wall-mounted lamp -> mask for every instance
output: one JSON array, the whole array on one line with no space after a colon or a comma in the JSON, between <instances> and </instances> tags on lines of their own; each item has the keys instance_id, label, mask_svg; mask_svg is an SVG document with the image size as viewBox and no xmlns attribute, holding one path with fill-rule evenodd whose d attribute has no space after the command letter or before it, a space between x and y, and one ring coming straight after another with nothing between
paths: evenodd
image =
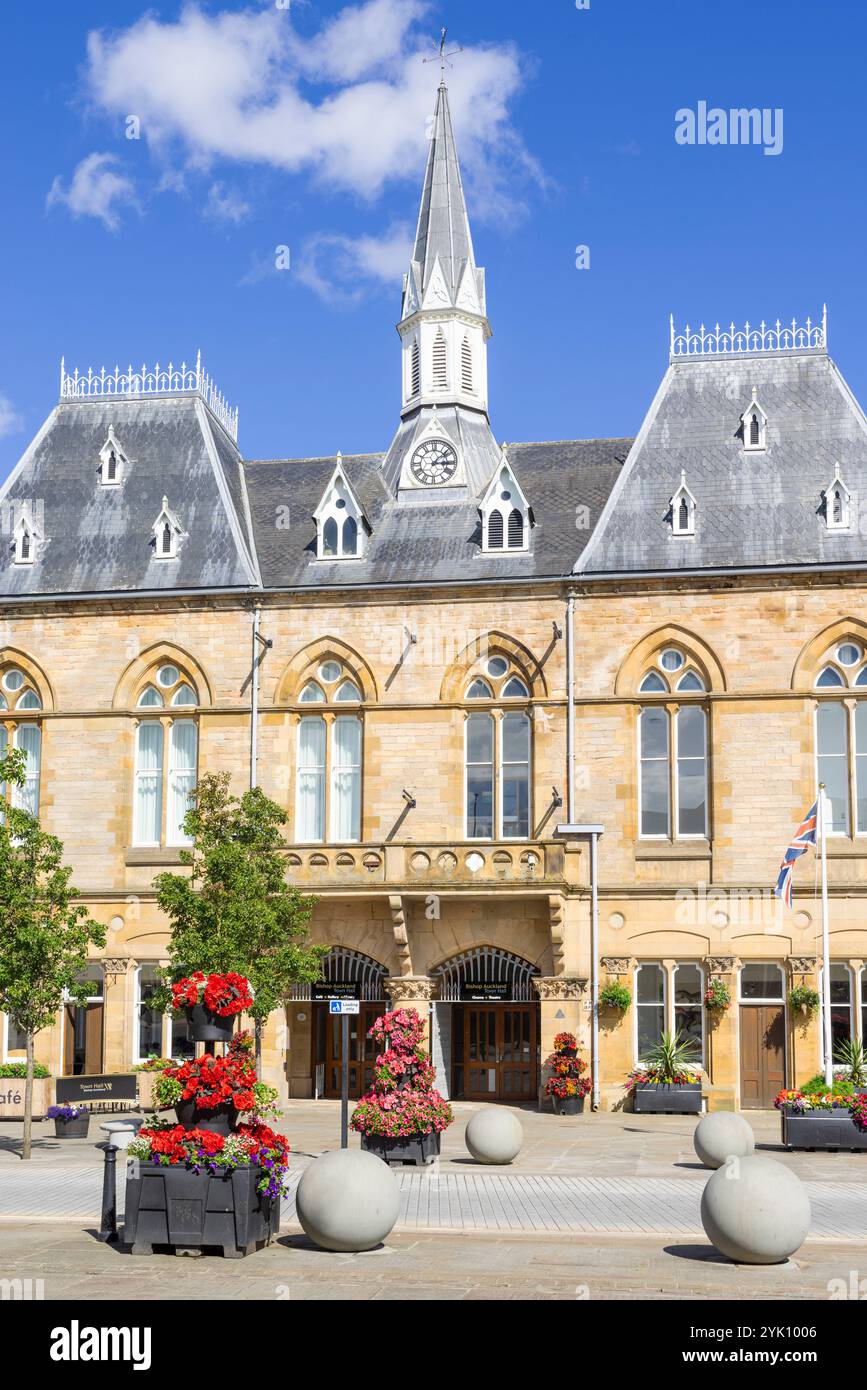
<instances>
[{"instance_id":1,"label":"wall-mounted lamp","mask_svg":"<svg viewBox=\"0 0 867 1390\"><path fill-rule=\"evenodd\" d=\"M402 796L410 809L415 809L417 804L416 800L412 793L403 788Z\"/></svg>"}]
</instances>

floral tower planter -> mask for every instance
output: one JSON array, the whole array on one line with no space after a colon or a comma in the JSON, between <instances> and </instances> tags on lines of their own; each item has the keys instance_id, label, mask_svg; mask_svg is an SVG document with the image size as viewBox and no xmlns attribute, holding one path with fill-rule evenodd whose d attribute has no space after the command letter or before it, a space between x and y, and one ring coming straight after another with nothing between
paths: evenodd
<instances>
[{"instance_id":1,"label":"floral tower planter","mask_svg":"<svg viewBox=\"0 0 867 1390\"><path fill-rule=\"evenodd\" d=\"M551 1071L545 1086L546 1094L551 1097L554 1111L562 1116L573 1116L583 1113L585 1098L592 1088L592 1079L587 1072L587 1063L578 1056L576 1035L566 1032L556 1034L554 1041L555 1050L546 1060L545 1064Z\"/></svg>"},{"instance_id":2,"label":"floral tower planter","mask_svg":"<svg viewBox=\"0 0 867 1390\"><path fill-rule=\"evenodd\" d=\"M207 1055L163 1071L154 1085L156 1104L162 1110L175 1106L178 1124L157 1120L142 1129L128 1147L125 1240L135 1254L150 1254L157 1245L177 1249L219 1247L226 1258L239 1258L259 1249L277 1233L288 1149L286 1138L270 1129L264 1119L276 1111L274 1089L257 1082L251 1058L252 1040L248 1032L234 1037L224 1058Z\"/></svg>"},{"instance_id":3,"label":"floral tower planter","mask_svg":"<svg viewBox=\"0 0 867 1390\"><path fill-rule=\"evenodd\" d=\"M362 1149L374 1153L386 1163L424 1165L433 1161L439 1154L441 1133L453 1120L450 1104L432 1086L436 1071L422 1045L424 1023L415 1009L398 1009L385 1014L376 1020L368 1034L382 1049L376 1057L373 1087L359 1102L350 1122L353 1129L360 1133Z\"/></svg>"}]
</instances>

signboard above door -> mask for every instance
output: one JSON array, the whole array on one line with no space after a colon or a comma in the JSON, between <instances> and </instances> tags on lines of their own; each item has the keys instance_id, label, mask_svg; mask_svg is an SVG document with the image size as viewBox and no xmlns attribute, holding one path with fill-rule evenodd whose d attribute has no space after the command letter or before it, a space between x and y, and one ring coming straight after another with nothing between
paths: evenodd
<instances>
[{"instance_id":1,"label":"signboard above door","mask_svg":"<svg viewBox=\"0 0 867 1390\"><path fill-rule=\"evenodd\" d=\"M499 982L463 981L460 987L460 997L462 1002L494 1003L508 1001L511 996L511 984L507 981Z\"/></svg>"},{"instance_id":2,"label":"signboard above door","mask_svg":"<svg viewBox=\"0 0 867 1390\"><path fill-rule=\"evenodd\" d=\"M315 1002L326 1002L334 999L355 1000L360 1000L360 984L356 982L317 982L311 985L311 1000Z\"/></svg>"}]
</instances>

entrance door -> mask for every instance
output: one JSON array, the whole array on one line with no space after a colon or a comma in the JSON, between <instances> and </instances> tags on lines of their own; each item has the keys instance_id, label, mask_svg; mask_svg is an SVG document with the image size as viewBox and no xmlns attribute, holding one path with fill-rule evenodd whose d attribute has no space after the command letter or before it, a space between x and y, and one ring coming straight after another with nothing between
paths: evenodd
<instances>
[{"instance_id":1,"label":"entrance door","mask_svg":"<svg viewBox=\"0 0 867 1390\"><path fill-rule=\"evenodd\" d=\"M377 1017L381 1016L387 1007L383 1004L362 1003L358 1014L348 1016L349 1044L349 1097L355 1099L359 1098L372 1084L377 1045L367 1037L368 1031ZM325 1013L325 1062L324 1095L329 1098L341 1098L341 1069L342 1057L341 1040L342 1016ZM328 1005L322 1005L323 1012Z\"/></svg>"},{"instance_id":2,"label":"entrance door","mask_svg":"<svg viewBox=\"0 0 867 1390\"><path fill-rule=\"evenodd\" d=\"M741 1005L740 1014L741 1105L745 1109L771 1109L778 1093L785 1085L785 1012L782 1005Z\"/></svg>"},{"instance_id":3,"label":"entrance door","mask_svg":"<svg viewBox=\"0 0 867 1390\"><path fill-rule=\"evenodd\" d=\"M455 1067L455 1094L467 1099L510 1101L530 1100L537 1089L536 1028L536 1010L534 1006L502 1004L481 1006L469 1005L463 1006L463 1048Z\"/></svg>"},{"instance_id":4,"label":"entrance door","mask_svg":"<svg viewBox=\"0 0 867 1390\"><path fill-rule=\"evenodd\" d=\"M103 1063L102 1053L103 1033L103 1002L94 1002L84 1005L67 1004L65 1012L64 1075L101 1074Z\"/></svg>"}]
</instances>

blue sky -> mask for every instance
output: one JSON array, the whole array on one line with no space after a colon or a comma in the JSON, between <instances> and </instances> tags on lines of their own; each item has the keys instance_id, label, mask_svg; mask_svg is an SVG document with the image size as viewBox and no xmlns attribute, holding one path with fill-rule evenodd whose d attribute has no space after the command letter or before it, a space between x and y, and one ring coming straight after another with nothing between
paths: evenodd
<instances>
[{"instance_id":1,"label":"blue sky","mask_svg":"<svg viewBox=\"0 0 867 1390\"><path fill-rule=\"evenodd\" d=\"M447 6L416 0L204 2L194 6L91 0L45 6L6 0L0 109L4 215L0 224L0 475L6 475L56 400L59 356L79 367L190 359L198 348L221 389L240 410L240 445L250 458L384 450L398 419L399 365L396 323L405 240L414 227L438 69L419 60L443 22L465 50L448 76L478 258L486 268L493 337L489 352L492 425L508 441L631 434L637 429L667 362L668 314L691 324L814 316L828 303L830 349L859 398L867 400L864 267L867 7L860 3L740 0L716 6L689 0L593 0L581 11L572 0L451 0ZM783 109L783 153L769 157L757 146L683 146L674 141L676 110L711 106ZM274 269L277 246L289 246L291 269ZM590 247L590 269L574 268L578 244Z\"/></svg>"}]
</instances>

